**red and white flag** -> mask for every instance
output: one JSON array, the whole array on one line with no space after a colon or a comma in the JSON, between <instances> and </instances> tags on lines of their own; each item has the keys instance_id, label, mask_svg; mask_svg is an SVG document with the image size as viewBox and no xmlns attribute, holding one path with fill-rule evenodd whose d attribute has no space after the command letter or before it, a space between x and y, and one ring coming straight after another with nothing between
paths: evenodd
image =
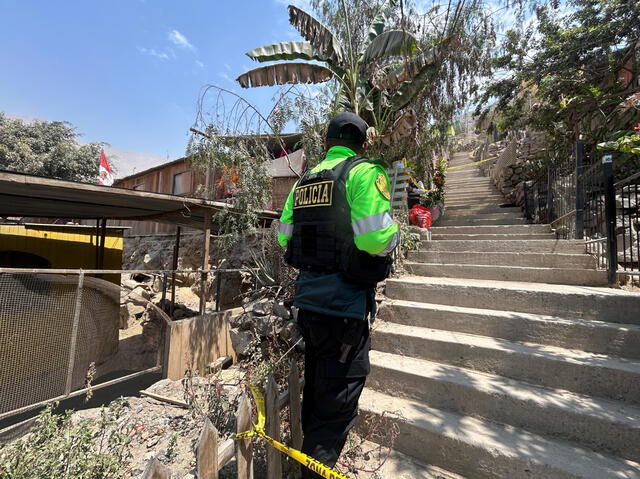
<instances>
[{"instance_id":1,"label":"red and white flag","mask_svg":"<svg viewBox=\"0 0 640 479\"><path fill-rule=\"evenodd\" d=\"M98 185L111 186L114 182L114 178L113 173L105 155L104 151L102 150L100 159Z\"/></svg>"}]
</instances>

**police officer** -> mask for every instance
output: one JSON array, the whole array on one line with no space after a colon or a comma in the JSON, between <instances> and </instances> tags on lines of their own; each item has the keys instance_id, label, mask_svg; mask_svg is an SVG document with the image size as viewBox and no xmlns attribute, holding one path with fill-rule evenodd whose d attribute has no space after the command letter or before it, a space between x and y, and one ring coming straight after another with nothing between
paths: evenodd
<instances>
[{"instance_id":1,"label":"police officer","mask_svg":"<svg viewBox=\"0 0 640 479\"><path fill-rule=\"evenodd\" d=\"M305 340L305 381L302 406L303 452L331 467L335 465L349 432L357 419L357 404L370 369L369 362L370 337L368 316L375 316L375 285L389 274L391 263L390 254L398 242L398 227L390 215L389 179L383 166L360 156L365 151L367 123L354 113L345 112L334 116L329 125L326 140L327 155L320 164L303 175L289 194L280 219L278 242L286 248L285 261L300 270L293 304L299 308L298 320ZM303 468L303 478L320 478L318 474Z\"/></svg>"}]
</instances>

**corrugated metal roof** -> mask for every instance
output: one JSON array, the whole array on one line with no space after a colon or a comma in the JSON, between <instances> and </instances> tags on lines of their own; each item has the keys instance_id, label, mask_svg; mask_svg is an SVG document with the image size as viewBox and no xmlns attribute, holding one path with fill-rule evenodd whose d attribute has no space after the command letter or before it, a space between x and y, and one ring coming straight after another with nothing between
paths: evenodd
<instances>
[{"instance_id":1,"label":"corrugated metal roof","mask_svg":"<svg viewBox=\"0 0 640 479\"><path fill-rule=\"evenodd\" d=\"M52 179L9 172L0 172L0 216L10 216L85 219L104 218L108 219L153 221L199 229L203 229L205 215L217 210L232 208L227 203L194 198L188 198L166 194L154 193ZM276 212L264 210L259 213L262 219L270 221L278 216Z\"/></svg>"}]
</instances>

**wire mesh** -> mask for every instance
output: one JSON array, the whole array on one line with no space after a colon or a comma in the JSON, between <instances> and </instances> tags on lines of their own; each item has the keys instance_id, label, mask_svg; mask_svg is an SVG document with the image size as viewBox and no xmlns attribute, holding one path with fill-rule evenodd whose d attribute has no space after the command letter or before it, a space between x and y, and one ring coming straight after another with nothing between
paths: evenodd
<instances>
[{"instance_id":1,"label":"wire mesh","mask_svg":"<svg viewBox=\"0 0 640 479\"><path fill-rule=\"evenodd\" d=\"M0 354L0 413L64 394L70 354L69 333L73 327L74 307L78 291L78 276L26 274L0 274L0 339L2 346Z\"/></svg>"},{"instance_id":2,"label":"wire mesh","mask_svg":"<svg viewBox=\"0 0 640 479\"><path fill-rule=\"evenodd\" d=\"M80 394L89 379L93 386L125 379L133 373L160 369L164 359L164 330L170 319L177 320L199 315L201 307L205 314L240 303L244 294L256 289L255 275L247 268L199 271L179 270L174 271L70 270L44 271L3 268L0 272L0 419L45 402ZM122 286L97 277L108 273L123 277ZM169 284L178 285L169 289Z\"/></svg>"}]
</instances>

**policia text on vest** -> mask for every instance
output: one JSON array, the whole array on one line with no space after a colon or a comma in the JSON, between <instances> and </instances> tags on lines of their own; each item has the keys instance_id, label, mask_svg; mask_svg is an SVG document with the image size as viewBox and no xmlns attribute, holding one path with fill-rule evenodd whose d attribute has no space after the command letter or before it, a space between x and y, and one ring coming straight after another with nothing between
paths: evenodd
<instances>
[{"instance_id":1,"label":"policia text on vest","mask_svg":"<svg viewBox=\"0 0 640 479\"><path fill-rule=\"evenodd\" d=\"M293 208L295 209L308 207L331 206L333 199L333 191L334 181L324 181L322 182L296 187L294 195L294 201Z\"/></svg>"}]
</instances>

